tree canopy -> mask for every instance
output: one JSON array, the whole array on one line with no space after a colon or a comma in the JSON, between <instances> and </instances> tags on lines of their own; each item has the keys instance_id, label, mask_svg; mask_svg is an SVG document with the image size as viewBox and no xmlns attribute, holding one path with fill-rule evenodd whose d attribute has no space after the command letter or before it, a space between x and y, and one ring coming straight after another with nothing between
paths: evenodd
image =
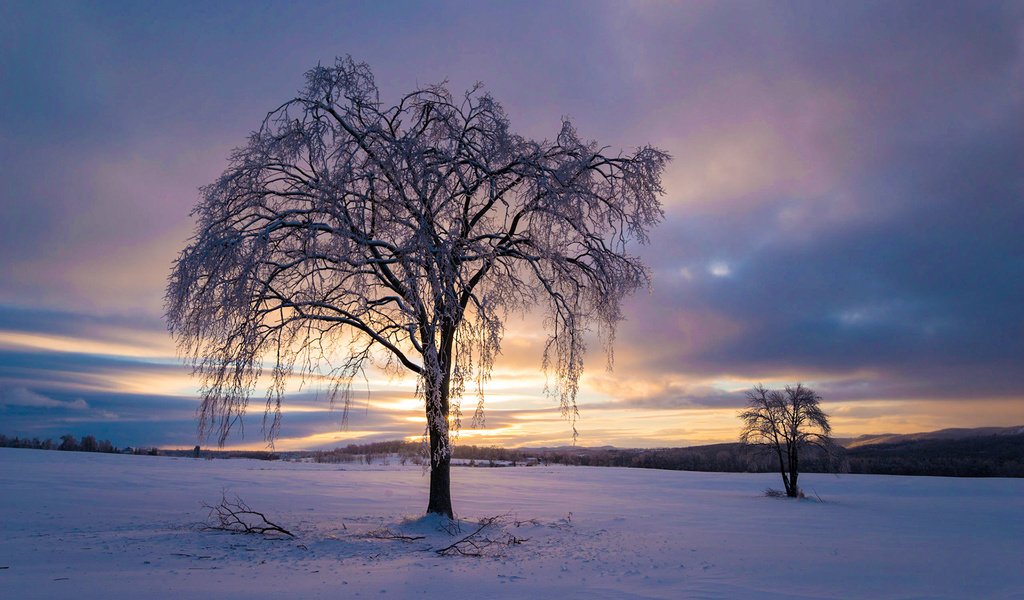
<instances>
[{"instance_id":1,"label":"tree canopy","mask_svg":"<svg viewBox=\"0 0 1024 600\"><path fill-rule=\"evenodd\" d=\"M484 388L501 345L504 321L511 312L542 306L548 335L541 361L554 380L548 391L572 420L588 330L603 333L609 353L623 298L648 282L648 270L626 247L634 241L642 242L661 217L661 174L670 156L648 145L623 155L581 138L567 118L553 140L534 141L513 133L501 105L478 85L457 98L442 84L417 89L390 105L382 104L370 67L346 58L309 70L302 93L270 112L245 145L233 152L223 176L200 192L195 235L175 263L167 291L167 320L179 346L202 380L201 433L216 434L221 444L239 421L268 360L270 381L264 423L268 441L278 434L285 383L295 374L321 373L332 382L332 398L347 407L352 378L368 365L416 374L425 404L433 467L449 459L448 430L459 425L459 400L469 385L478 393L477 418L482 416Z\"/></svg>"}]
</instances>

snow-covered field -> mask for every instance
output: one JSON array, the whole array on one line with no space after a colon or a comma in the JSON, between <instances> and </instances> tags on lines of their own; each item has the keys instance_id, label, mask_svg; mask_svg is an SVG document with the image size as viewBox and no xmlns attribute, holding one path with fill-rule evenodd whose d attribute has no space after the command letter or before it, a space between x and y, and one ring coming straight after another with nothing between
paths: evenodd
<instances>
[{"instance_id":1,"label":"snow-covered field","mask_svg":"<svg viewBox=\"0 0 1024 600\"><path fill-rule=\"evenodd\" d=\"M780 598L1024 598L1024 480L805 475L803 486L825 500L794 501L762 497L763 489L780 485L774 476L574 467L454 468L453 490L462 533L439 531L439 521L419 518L426 501L427 480L419 467L336 465L88 454L2 448L0 452L0 598L316 598ZM270 539L200 529L208 514L202 503L217 503L224 489L297 534L297 539ZM482 533L502 543L483 548L484 557L440 556L433 552L472 532L476 520L504 514L503 519ZM425 539L402 541L366 536L384 530ZM525 541L509 546L510 535Z\"/></svg>"}]
</instances>

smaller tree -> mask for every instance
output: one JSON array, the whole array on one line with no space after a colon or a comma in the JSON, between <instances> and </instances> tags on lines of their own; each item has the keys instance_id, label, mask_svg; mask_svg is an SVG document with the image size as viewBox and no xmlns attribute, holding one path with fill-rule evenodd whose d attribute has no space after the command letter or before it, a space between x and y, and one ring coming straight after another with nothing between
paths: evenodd
<instances>
[{"instance_id":1,"label":"smaller tree","mask_svg":"<svg viewBox=\"0 0 1024 600\"><path fill-rule=\"evenodd\" d=\"M828 417L820 407L821 397L811 389L798 384L794 387L788 386L783 390L770 390L759 384L746 393L748 408L739 415L745 424L740 437L741 443L766 447L777 456L781 475L787 496L796 498L800 493L798 484L800 452L807 446L820 447L830 459L835 456L836 447L831 437L831 427Z\"/></svg>"}]
</instances>

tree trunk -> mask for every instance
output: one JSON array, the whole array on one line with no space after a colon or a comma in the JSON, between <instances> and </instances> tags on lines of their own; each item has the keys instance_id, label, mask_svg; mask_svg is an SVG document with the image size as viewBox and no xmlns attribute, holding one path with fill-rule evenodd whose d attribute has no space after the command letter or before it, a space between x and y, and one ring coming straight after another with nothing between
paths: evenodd
<instances>
[{"instance_id":1,"label":"tree trunk","mask_svg":"<svg viewBox=\"0 0 1024 600\"><path fill-rule=\"evenodd\" d=\"M434 406L430 400L432 391L427 390L427 415L430 457L430 483L427 513L442 514L450 518L454 517L451 500L450 483L450 470L451 452L448 427L448 386L443 385L435 392L440 400L440 406Z\"/></svg>"},{"instance_id":2,"label":"tree trunk","mask_svg":"<svg viewBox=\"0 0 1024 600\"><path fill-rule=\"evenodd\" d=\"M776 443L775 448L778 457L780 472L784 485L787 496L793 496L789 479L787 476L786 468L786 464L783 458L781 447Z\"/></svg>"},{"instance_id":3,"label":"tree trunk","mask_svg":"<svg viewBox=\"0 0 1024 600\"><path fill-rule=\"evenodd\" d=\"M454 519L450 487L450 466L452 451L449 435L449 398L450 390L452 353L454 341L454 326L444 326L441 332L441 346L439 354L439 369L441 376L439 381L429 376L425 377L426 406L431 466L430 485L427 514L441 514Z\"/></svg>"},{"instance_id":4,"label":"tree trunk","mask_svg":"<svg viewBox=\"0 0 1024 600\"><path fill-rule=\"evenodd\" d=\"M799 489L797 485L798 471L798 457L796 447L794 447L789 450L789 482L790 486L787 491L789 497L799 497Z\"/></svg>"},{"instance_id":5,"label":"tree trunk","mask_svg":"<svg viewBox=\"0 0 1024 600\"><path fill-rule=\"evenodd\" d=\"M441 436L447 437L447 432L435 432L433 425L430 429L431 463L429 497L427 510L428 514L432 513L445 515L449 518L454 518L451 499L450 484L450 453L444 450L444 456L438 459L437 454L441 445ZM447 444L447 439L442 443Z\"/></svg>"}]
</instances>

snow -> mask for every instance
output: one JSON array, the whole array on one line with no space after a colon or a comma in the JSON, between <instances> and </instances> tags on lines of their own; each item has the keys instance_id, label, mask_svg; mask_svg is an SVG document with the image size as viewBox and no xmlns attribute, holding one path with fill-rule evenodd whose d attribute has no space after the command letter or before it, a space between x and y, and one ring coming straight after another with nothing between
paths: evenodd
<instances>
[{"instance_id":1,"label":"snow","mask_svg":"<svg viewBox=\"0 0 1024 600\"><path fill-rule=\"evenodd\" d=\"M777 476L577 467L453 468L453 494L462 529L454 537L441 530L442 521L422 517L428 480L416 466L344 465L91 454L2 448L0 452L0 598L270 597L335 598L818 598L1024 598L1024 480L865 476L803 475L801 483L812 499L799 501L763 497L765 487L781 487ZM202 530L208 512L201 504L219 502L223 491L238 496L298 537L275 539ZM485 548L483 557L439 556L435 551L472 532L480 518L503 515L487 535L506 543ZM366 536L383 530L425 538L407 542ZM525 541L508 546L509 534Z\"/></svg>"}]
</instances>

